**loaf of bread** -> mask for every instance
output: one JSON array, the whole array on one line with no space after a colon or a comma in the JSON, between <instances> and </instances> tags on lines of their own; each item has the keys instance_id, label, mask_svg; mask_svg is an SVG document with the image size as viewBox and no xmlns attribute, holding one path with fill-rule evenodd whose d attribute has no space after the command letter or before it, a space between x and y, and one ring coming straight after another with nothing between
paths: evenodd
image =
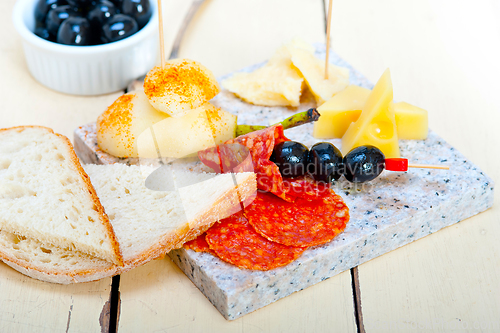
<instances>
[{"instance_id":1,"label":"loaf of bread","mask_svg":"<svg viewBox=\"0 0 500 333\"><path fill-rule=\"evenodd\" d=\"M16 127L0 130L0 209L1 213L0 230L7 235L29 238L64 249L77 250L83 253L112 263L119 266L124 264L113 229L95 192L86 173L81 166L69 140L64 136L56 134L50 129L42 127Z\"/></svg>"},{"instance_id":2,"label":"loaf of bread","mask_svg":"<svg viewBox=\"0 0 500 333\"><path fill-rule=\"evenodd\" d=\"M226 174L216 175L186 167L172 175L176 185L170 191L154 190L146 187L146 179L155 169L151 167L118 165L86 165L83 170L76 159L72 160L79 168L80 175L85 175L86 183L85 191L81 192L72 187L72 194L61 196L59 192L46 193L34 185L55 183L58 187L66 176L67 162L60 161L49 142L56 147L63 138L44 128L18 128L6 130L10 135L9 139L18 142L16 146L5 143L0 150L0 183L3 193L7 193L3 185L12 181L10 175L14 174L17 187L1 197L2 212L9 216L19 215L18 208L31 214L25 216L24 224L16 218L4 219L0 228L0 260L24 274L45 281L57 283L87 282L122 273L154 259L161 258L170 250L181 247L184 242L195 238L219 220L233 214L240 206L240 201L248 200L256 191L255 173ZM119 248L121 262L115 262L76 246L82 242L78 237L72 241L66 240L56 232L58 228L51 223L58 216L71 218L65 223L72 223L71 213L64 210L64 202L76 203L84 200L86 193L100 196L93 203L102 208L102 215L108 222ZM39 148L42 161L49 160L52 173L30 172L21 163L36 166L37 170L46 170L31 160L38 160L37 153L15 155L21 146ZM32 197L35 192L35 198L44 193L44 206L29 206L29 201L14 202L25 197ZM91 230L97 224L96 220L78 230L84 235L91 232L97 239L104 237ZM56 229L50 234L45 223ZM81 213L87 217L87 211L81 208ZM49 234L44 237L37 237L45 232ZM95 207L91 205L89 209L91 214ZM7 206L8 199L12 205ZM45 147L51 147L46 152ZM31 175L27 180L25 175ZM22 174L17 173L21 168ZM92 182L91 186L87 173Z\"/></svg>"}]
</instances>

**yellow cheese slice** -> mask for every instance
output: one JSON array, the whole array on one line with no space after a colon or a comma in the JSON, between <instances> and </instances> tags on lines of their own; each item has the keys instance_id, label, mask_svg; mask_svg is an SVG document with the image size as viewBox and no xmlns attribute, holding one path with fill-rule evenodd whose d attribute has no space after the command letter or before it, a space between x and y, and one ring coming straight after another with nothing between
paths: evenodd
<instances>
[{"instance_id":1,"label":"yellow cheese slice","mask_svg":"<svg viewBox=\"0 0 500 333\"><path fill-rule=\"evenodd\" d=\"M397 132L394 112L393 95L393 88L389 69L387 69L381 77L370 94L357 121L351 124L342 138L342 152L344 156L353 148L364 145L372 145L378 147L384 154L387 158L395 158L400 157Z\"/></svg>"},{"instance_id":2,"label":"yellow cheese slice","mask_svg":"<svg viewBox=\"0 0 500 333\"><path fill-rule=\"evenodd\" d=\"M350 85L344 90L340 92L323 104L317 109L321 116L314 124L313 131L313 136L318 139L335 138L342 138L350 124L358 119L361 113L361 110L371 92L369 89L353 85Z\"/></svg>"},{"instance_id":3,"label":"yellow cheese slice","mask_svg":"<svg viewBox=\"0 0 500 333\"><path fill-rule=\"evenodd\" d=\"M394 104L395 115L398 138L401 139L410 139L421 140L427 138L428 132L428 114L426 110L412 105L405 102L399 102Z\"/></svg>"},{"instance_id":4,"label":"yellow cheese slice","mask_svg":"<svg viewBox=\"0 0 500 333\"><path fill-rule=\"evenodd\" d=\"M362 109L371 91L369 89L353 85L350 85L348 88L334 96L328 101L321 105L318 109L321 115L318 121L314 122L313 135L316 138L321 139L342 138L350 124L358 120ZM428 112L424 109L415 106L405 102L399 102L394 104L394 109L398 139L415 140L421 140L426 138L428 134Z\"/></svg>"}]
</instances>

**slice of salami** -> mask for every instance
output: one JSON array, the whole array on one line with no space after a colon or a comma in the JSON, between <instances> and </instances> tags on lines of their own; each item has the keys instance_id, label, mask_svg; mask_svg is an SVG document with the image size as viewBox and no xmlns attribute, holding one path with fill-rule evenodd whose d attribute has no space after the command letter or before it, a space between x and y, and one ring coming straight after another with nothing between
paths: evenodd
<instances>
[{"instance_id":1,"label":"slice of salami","mask_svg":"<svg viewBox=\"0 0 500 333\"><path fill-rule=\"evenodd\" d=\"M239 172L234 166L240 164L245 166L239 168L245 171L249 171L248 165L244 163L241 153L234 153L235 149L230 146L236 144L246 147L249 150L253 164L253 170L257 176L257 186L259 189L273 193L284 200L293 201L294 197L288 197L283 186L283 179L276 164L269 160L272 154L275 145L290 140L284 136L282 125L275 125L237 137L228 141L223 145L206 149L202 151L198 152L198 156L203 163L218 172L228 172L229 169Z\"/></svg>"},{"instance_id":2,"label":"slice of salami","mask_svg":"<svg viewBox=\"0 0 500 333\"><path fill-rule=\"evenodd\" d=\"M261 160L269 160L272 154L275 145L285 141L291 141L285 137L283 127L281 124L271 126L260 130L248 133L227 141L226 144L233 143L238 143L246 147L250 150L254 163L257 164Z\"/></svg>"},{"instance_id":3,"label":"slice of salami","mask_svg":"<svg viewBox=\"0 0 500 333\"><path fill-rule=\"evenodd\" d=\"M299 197L292 203L282 200L270 193L262 192L259 191L252 204L245 208L245 215L248 219L250 223L258 233L270 240L278 243L290 246L310 246L319 245L328 242L344 230L349 219L349 211L342 198L330 190L328 194L323 194L322 198L317 200L309 200Z\"/></svg>"},{"instance_id":4,"label":"slice of salami","mask_svg":"<svg viewBox=\"0 0 500 333\"><path fill-rule=\"evenodd\" d=\"M315 181L312 177L308 176L301 176L303 177L289 178L283 178L283 186L287 196L297 198L295 197L299 197L308 200L317 200L322 198L325 194L329 195L331 190L329 183Z\"/></svg>"},{"instance_id":5,"label":"slice of salami","mask_svg":"<svg viewBox=\"0 0 500 333\"><path fill-rule=\"evenodd\" d=\"M211 250L205 238L206 237L206 233L204 233L192 240L185 243L183 244L184 248L193 250L197 252L206 252L215 255L215 252Z\"/></svg>"},{"instance_id":6,"label":"slice of salami","mask_svg":"<svg viewBox=\"0 0 500 333\"><path fill-rule=\"evenodd\" d=\"M269 270L277 267L284 266L298 258L306 248L300 247L293 247L280 244L270 241L256 233L243 214L240 212L225 219L211 227L207 232L206 241L219 258L238 267L255 270Z\"/></svg>"},{"instance_id":7,"label":"slice of salami","mask_svg":"<svg viewBox=\"0 0 500 333\"><path fill-rule=\"evenodd\" d=\"M241 172L252 172L254 171L252 159L248 148L238 143L227 143L208 148L202 151L198 152L198 156L203 163L218 173Z\"/></svg>"}]
</instances>

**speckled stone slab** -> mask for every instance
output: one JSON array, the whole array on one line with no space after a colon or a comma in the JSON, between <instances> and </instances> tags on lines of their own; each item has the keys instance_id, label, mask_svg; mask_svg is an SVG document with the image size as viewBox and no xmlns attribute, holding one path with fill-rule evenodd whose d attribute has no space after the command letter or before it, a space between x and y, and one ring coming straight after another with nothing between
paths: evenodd
<instances>
[{"instance_id":1,"label":"speckled stone slab","mask_svg":"<svg viewBox=\"0 0 500 333\"><path fill-rule=\"evenodd\" d=\"M183 249L172 251L169 256L205 295L226 319L232 320L258 309L292 293L301 290L342 272L488 209L493 203L493 181L460 153L431 131L427 140L419 141L400 141L401 155L418 164L446 164L451 166L450 171L422 169L412 169L405 173L384 171L378 178L370 182L355 186L341 178L334 187L335 191L342 196L349 208L351 218L344 232L329 243L307 249L299 259L284 267L265 272L240 269L222 261L212 255ZM306 95L301 106L296 108L267 107L248 105L227 91L222 91L212 102L228 111L238 115L238 123L268 125L313 105L311 97ZM84 162L101 163L134 163L133 159L116 159L98 150L95 140L95 128L92 124L75 130L75 148ZM312 137L312 124L285 131L286 136L309 146L318 141ZM331 62L351 69L350 83L372 88L372 84L335 54L331 54ZM324 47L318 46L317 57L324 57ZM261 65L256 65L244 70L249 72ZM336 145L340 145L340 140L330 140Z\"/></svg>"}]
</instances>

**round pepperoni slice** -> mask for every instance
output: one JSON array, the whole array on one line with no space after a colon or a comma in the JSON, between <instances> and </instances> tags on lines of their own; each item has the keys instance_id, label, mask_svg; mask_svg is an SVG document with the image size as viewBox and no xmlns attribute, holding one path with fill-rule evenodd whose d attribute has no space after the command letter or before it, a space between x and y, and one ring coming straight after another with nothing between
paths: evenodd
<instances>
[{"instance_id":1,"label":"round pepperoni slice","mask_svg":"<svg viewBox=\"0 0 500 333\"><path fill-rule=\"evenodd\" d=\"M259 191L254 201L250 205L245 208L245 215L248 219L250 223L258 233L270 240L285 245L299 247L319 245L328 242L344 230L349 219L349 211L342 199L331 190L329 193L325 193L321 199L315 200L309 200L299 197L292 203L283 200L270 193Z\"/></svg>"},{"instance_id":2,"label":"round pepperoni slice","mask_svg":"<svg viewBox=\"0 0 500 333\"><path fill-rule=\"evenodd\" d=\"M308 176L301 176L303 177L289 178L283 178L283 187L286 193L287 197L291 197L295 199L286 201L294 201L298 197L308 200L317 200L322 198L326 194L330 194L331 191L329 183L315 181L312 177Z\"/></svg>"},{"instance_id":3,"label":"round pepperoni slice","mask_svg":"<svg viewBox=\"0 0 500 333\"><path fill-rule=\"evenodd\" d=\"M238 267L255 270L269 270L277 267L284 266L298 258L306 248L287 246L270 241L256 233L243 214L240 212L225 219L211 227L207 232L206 240L210 247L217 255L221 259Z\"/></svg>"},{"instance_id":4,"label":"round pepperoni slice","mask_svg":"<svg viewBox=\"0 0 500 333\"><path fill-rule=\"evenodd\" d=\"M215 255L215 253L210 249L208 244L206 241L205 236L206 238L206 233L203 233L203 234L192 240L185 243L183 244L184 248L193 250L197 252L206 252Z\"/></svg>"}]
</instances>

